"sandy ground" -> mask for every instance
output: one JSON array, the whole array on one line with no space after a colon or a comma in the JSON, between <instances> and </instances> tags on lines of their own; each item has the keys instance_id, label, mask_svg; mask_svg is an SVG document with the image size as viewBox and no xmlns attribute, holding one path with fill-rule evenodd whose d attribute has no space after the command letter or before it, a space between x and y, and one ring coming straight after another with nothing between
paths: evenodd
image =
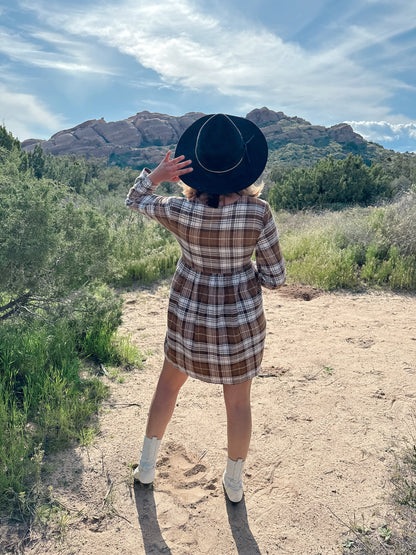
<instances>
[{"instance_id":1,"label":"sandy ground","mask_svg":"<svg viewBox=\"0 0 416 555\"><path fill-rule=\"evenodd\" d=\"M55 493L70 511L71 518L64 541L38 537L24 553L105 554L280 554L321 554L340 553L351 522L378 526L386 520L392 466L403 445L403 438L415 435L416 363L416 297L381 293L353 294L324 294L307 287L286 286L275 292L263 292L269 331L261 375L253 381L253 436L245 471L245 498L238 506L226 502L220 481L226 458L226 426L221 387L189 379L181 391L176 410L161 447L157 476L152 489L133 485L131 465L138 460L148 408L162 362L168 292L168 285L156 289L126 293L123 329L148 356L143 369L124 374L124 383L111 382L111 397L101 416L101 433L92 446L70 450L55 461Z\"/></svg>"}]
</instances>

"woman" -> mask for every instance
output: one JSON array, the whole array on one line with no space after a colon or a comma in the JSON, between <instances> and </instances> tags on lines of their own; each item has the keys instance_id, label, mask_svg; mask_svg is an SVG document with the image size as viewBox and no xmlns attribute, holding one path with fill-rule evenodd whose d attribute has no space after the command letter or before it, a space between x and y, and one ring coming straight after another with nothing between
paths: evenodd
<instances>
[{"instance_id":1,"label":"woman","mask_svg":"<svg viewBox=\"0 0 416 555\"><path fill-rule=\"evenodd\" d=\"M183 251L172 284L169 301L164 363L150 409L140 462L134 473L135 479L146 485L154 480L156 461L159 446L174 409L178 393L188 376L212 383L222 384L227 416L228 458L222 484L231 502L239 502L243 496L242 473L250 442L251 430L250 392L252 379L258 374L263 354L266 324L262 304L261 285L271 289L279 288L285 280L285 268L276 228L269 205L257 197L262 188L253 185L263 171L267 160L267 143L260 129L247 119L222 114L201 117L186 130L180 139L173 160L169 151L155 170L143 170L129 193L125 204L157 221L174 234ZM156 196L152 193L162 181L180 181L184 183L185 198ZM255 251L256 263L251 260Z\"/></svg>"}]
</instances>

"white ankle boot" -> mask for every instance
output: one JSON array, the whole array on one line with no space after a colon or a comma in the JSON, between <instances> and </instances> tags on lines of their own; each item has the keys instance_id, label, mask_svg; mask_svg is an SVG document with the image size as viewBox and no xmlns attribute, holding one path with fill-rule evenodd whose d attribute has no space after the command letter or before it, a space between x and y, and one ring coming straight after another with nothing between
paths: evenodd
<instances>
[{"instance_id":1,"label":"white ankle boot","mask_svg":"<svg viewBox=\"0 0 416 555\"><path fill-rule=\"evenodd\" d=\"M223 485L227 495L230 501L236 503L240 502L243 496L244 490L243 492L242 474L243 470L244 462L241 458L236 461L234 461L228 457L226 469L223 475Z\"/></svg>"},{"instance_id":2,"label":"white ankle boot","mask_svg":"<svg viewBox=\"0 0 416 555\"><path fill-rule=\"evenodd\" d=\"M156 462L158 451L160 446L161 440L158 440L156 436L151 439L145 436L140 460L139 464L134 471L134 479L144 484L149 484L153 482L155 475Z\"/></svg>"}]
</instances>

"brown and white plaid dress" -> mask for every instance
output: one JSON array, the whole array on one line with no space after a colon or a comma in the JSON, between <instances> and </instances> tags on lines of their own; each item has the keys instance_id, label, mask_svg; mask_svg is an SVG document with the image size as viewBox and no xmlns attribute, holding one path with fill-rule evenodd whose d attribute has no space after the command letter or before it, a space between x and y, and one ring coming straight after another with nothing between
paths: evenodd
<instances>
[{"instance_id":1,"label":"brown and white plaid dress","mask_svg":"<svg viewBox=\"0 0 416 555\"><path fill-rule=\"evenodd\" d=\"M220 384L236 384L252 378L258 374L263 356L266 323L263 310L261 285L271 289L278 288L285 281L285 267L275 223L269 206L265 201L242 195L235 203L216 208L209 207L198 201L190 201L184 198L156 196L152 193L156 187L149 179L144 169L127 196L126 205L157 221L174 234L180 245L182 252L172 284L169 300L165 356L176 368L190 376L208 382ZM255 251L256 263L251 261Z\"/></svg>"}]
</instances>

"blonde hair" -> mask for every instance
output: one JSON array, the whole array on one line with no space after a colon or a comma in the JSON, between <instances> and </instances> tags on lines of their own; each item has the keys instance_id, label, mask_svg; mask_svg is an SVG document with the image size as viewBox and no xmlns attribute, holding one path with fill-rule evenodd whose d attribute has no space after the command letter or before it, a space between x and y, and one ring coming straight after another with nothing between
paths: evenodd
<instances>
[{"instance_id":1,"label":"blonde hair","mask_svg":"<svg viewBox=\"0 0 416 555\"><path fill-rule=\"evenodd\" d=\"M241 196L247 196L256 198L259 197L264 187L264 181L259 184L253 184L248 187L236 192ZM198 197L201 192L199 192L191 187L190 187L181 181L180 180L179 184L182 190L183 195L189 200L193 200L193 199ZM223 196L228 196L234 193L230 193Z\"/></svg>"}]
</instances>

